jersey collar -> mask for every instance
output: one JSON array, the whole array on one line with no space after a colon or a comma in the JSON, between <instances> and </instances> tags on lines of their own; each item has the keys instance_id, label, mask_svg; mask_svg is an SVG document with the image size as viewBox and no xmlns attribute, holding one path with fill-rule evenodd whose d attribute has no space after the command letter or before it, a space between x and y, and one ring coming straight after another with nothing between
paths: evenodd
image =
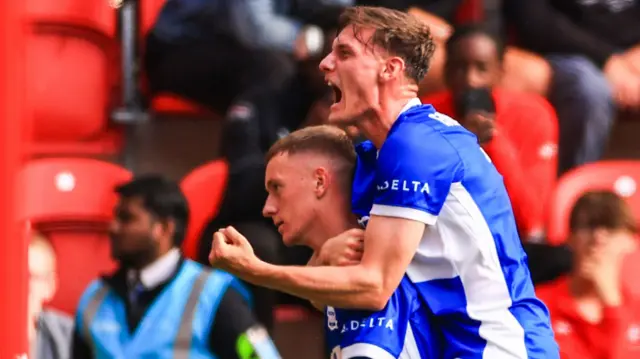
<instances>
[{"instance_id":1,"label":"jersey collar","mask_svg":"<svg viewBox=\"0 0 640 359\"><path fill-rule=\"evenodd\" d=\"M370 140L366 140L356 145L356 152L361 156L367 156L367 155L371 156L375 150L377 159L378 151ZM400 112L398 119L404 113L413 108L422 105L421 99L417 98L411 98L405 105Z\"/></svg>"},{"instance_id":2,"label":"jersey collar","mask_svg":"<svg viewBox=\"0 0 640 359\"><path fill-rule=\"evenodd\" d=\"M400 112L400 114L401 114L416 106L418 106L422 105L421 100L418 98L411 98L407 103L402 109Z\"/></svg>"}]
</instances>

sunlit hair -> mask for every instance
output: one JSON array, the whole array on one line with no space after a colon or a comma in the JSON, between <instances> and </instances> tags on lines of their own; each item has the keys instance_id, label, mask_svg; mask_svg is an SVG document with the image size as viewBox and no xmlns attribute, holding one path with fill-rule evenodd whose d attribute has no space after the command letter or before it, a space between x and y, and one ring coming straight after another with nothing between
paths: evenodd
<instances>
[{"instance_id":1,"label":"sunlit hair","mask_svg":"<svg viewBox=\"0 0 640 359\"><path fill-rule=\"evenodd\" d=\"M404 12L380 7L355 6L347 8L342 14L339 21L339 31L349 26L353 26L357 37L360 29L374 29L374 33L370 41L374 45L382 48L390 54L402 58L405 62L405 72L408 78L420 83L427 73L435 50L435 46L430 29L425 23L414 16Z\"/></svg>"},{"instance_id":2,"label":"sunlit hair","mask_svg":"<svg viewBox=\"0 0 640 359\"><path fill-rule=\"evenodd\" d=\"M282 138L272 145L266 155L265 159L268 164L275 156L284 154L293 155L305 153L317 154L326 156L331 162L337 175L344 186L350 189L356 162L356 155L353 143L345 131L336 127L328 125L322 125L318 126L311 126L297 130Z\"/></svg>"}]
</instances>

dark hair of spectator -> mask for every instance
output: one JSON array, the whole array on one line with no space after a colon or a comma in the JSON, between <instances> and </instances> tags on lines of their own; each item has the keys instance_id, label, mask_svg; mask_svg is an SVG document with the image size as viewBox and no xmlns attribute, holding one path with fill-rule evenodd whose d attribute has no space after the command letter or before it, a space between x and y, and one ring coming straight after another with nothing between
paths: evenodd
<instances>
[{"instance_id":1,"label":"dark hair of spectator","mask_svg":"<svg viewBox=\"0 0 640 359\"><path fill-rule=\"evenodd\" d=\"M277 141L268 151L265 159L267 163L274 157L281 154L287 154L292 155L302 153L312 153L326 155L330 159L335 170L343 185L350 191L351 184L356 162L356 155L353 143L345 131L333 126L325 125L311 126L301 129L295 131Z\"/></svg>"},{"instance_id":2,"label":"dark hair of spectator","mask_svg":"<svg viewBox=\"0 0 640 359\"><path fill-rule=\"evenodd\" d=\"M504 40L497 34L493 31L490 30L488 26L482 23L471 23L469 24L462 25L455 27L454 31L446 43L446 53L452 53L454 48L458 42L462 39L477 35L484 35L491 39L495 44L498 57L502 62L506 51Z\"/></svg>"},{"instance_id":3,"label":"dark hair of spectator","mask_svg":"<svg viewBox=\"0 0 640 359\"><path fill-rule=\"evenodd\" d=\"M116 187L115 191L123 198L141 198L144 208L157 219L162 221L173 220L175 227L175 231L173 236L174 246L180 247L184 239L189 217L188 203L178 184L160 175L143 175L135 178L129 182Z\"/></svg>"},{"instance_id":4,"label":"dark hair of spectator","mask_svg":"<svg viewBox=\"0 0 640 359\"><path fill-rule=\"evenodd\" d=\"M590 230L600 229L617 230L627 230L633 233L639 232L636 220L626 202L618 195L610 191L592 191L581 196L577 201L571 213L569 223L571 232L585 229Z\"/></svg>"},{"instance_id":5,"label":"dark hair of spectator","mask_svg":"<svg viewBox=\"0 0 640 359\"><path fill-rule=\"evenodd\" d=\"M435 48L430 29L426 24L414 16L404 12L380 7L355 6L347 8L340 17L339 24L339 31L349 26L354 26L357 37L359 29L374 29L375 31L371 39L372 44L385 49L388 53L401 58L405 61L406 75L417 83L420 83L428 71Z\"/></svg>"}]
</instances>

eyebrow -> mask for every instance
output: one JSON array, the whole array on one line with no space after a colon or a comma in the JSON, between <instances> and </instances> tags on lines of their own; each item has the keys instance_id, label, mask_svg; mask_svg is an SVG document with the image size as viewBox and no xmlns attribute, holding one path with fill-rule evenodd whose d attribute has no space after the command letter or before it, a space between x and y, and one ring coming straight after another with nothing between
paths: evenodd
<instances>
[{"instance_id":1,"label":"eyebrow","mask_svg":"<svg viewBox=\"0 0 640 359\"><path fill-rule=\"evenodd\" d=\"M278 180L270 179L267 181L265 188L266 186L267 190L271 188L281 183Z\"/></svg>"},{"instance_id":2,"label":"eyebrow","mask_svg":"<svg viewBox=\"0 0 640 359\"><path fill-rule=\"evenodd\" d=\"M352 46L349 45L341 41L341 40L340 36L338 36L334 39L333 43L333 47L339 50L348 50L352 51Z\"/></svg>"}]
</instances>

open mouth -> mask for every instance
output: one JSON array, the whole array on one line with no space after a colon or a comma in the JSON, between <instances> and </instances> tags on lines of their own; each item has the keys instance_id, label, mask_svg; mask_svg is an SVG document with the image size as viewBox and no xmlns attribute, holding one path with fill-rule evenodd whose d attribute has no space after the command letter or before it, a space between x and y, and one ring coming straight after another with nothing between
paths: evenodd
<instances>
[{"instance_id":1,"label":"open mouth","mask_svg":"<svg viewBox=\"0 0 640 359\"><path fill-rule=\"evenodd\" d=\"M339 87L329 82L328 86L329 85L330 86L334 93L334 104L335 104L339 103L342 99L342 92Z\"/></svg>"}]
</instances>

